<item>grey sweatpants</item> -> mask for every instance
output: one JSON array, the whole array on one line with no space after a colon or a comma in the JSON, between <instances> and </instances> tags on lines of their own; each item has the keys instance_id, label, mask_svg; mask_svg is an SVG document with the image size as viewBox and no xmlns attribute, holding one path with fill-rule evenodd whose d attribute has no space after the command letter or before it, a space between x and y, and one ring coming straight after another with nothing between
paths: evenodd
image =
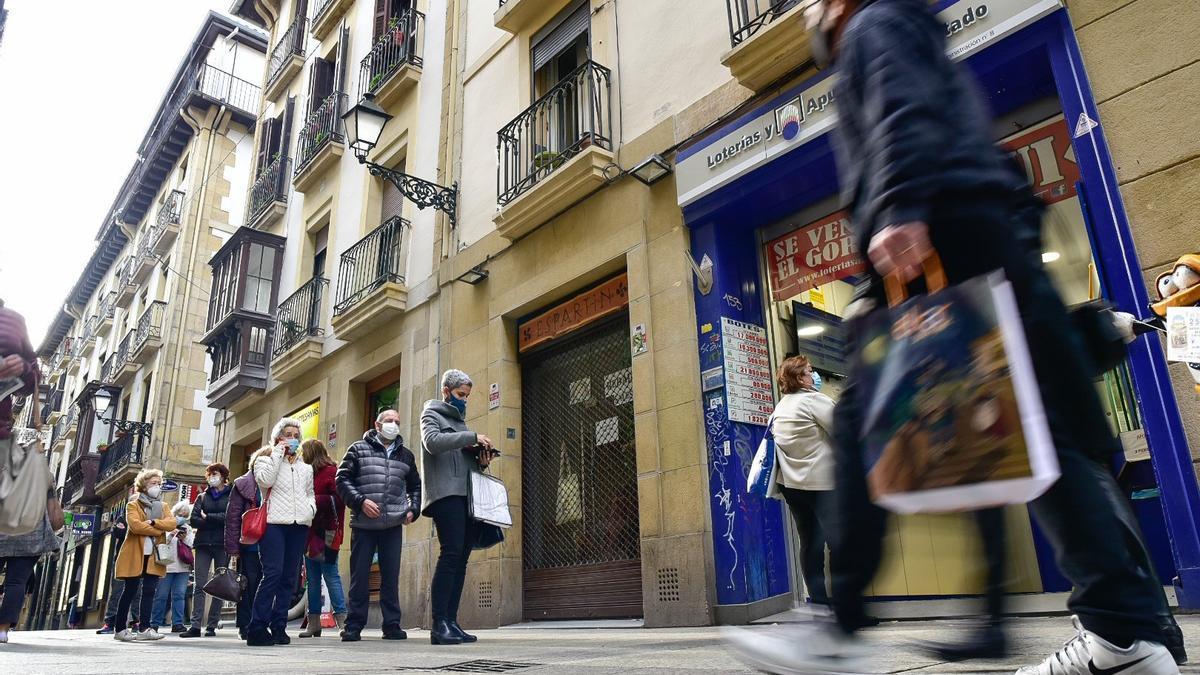
<instances>
[{"instance_id":1,"label":"grey sweatpants","mask_svg":"<svg viewBox=\"0 0 1200 675\"><path fill-rule=\"evenodd\" d=\"M205 599L208 597L203 588L216 568L227 567L229 563L229 557L222 547L210 547L206 546L194 548L195 567L194 565L195 581L191 627L200 628L204 618ZM219 598L213 597L210 604L207 622L207 628L216 629L224 602Z\"/></svg>"}]
</instances>

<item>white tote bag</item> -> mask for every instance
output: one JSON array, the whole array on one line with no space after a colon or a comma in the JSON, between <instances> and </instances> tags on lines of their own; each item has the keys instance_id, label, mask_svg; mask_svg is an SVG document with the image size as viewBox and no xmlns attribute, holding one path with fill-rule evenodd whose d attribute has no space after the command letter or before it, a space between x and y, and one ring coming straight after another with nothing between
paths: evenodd
<instances>
[{"instance_id":1,"label":"white tote bag","mask_svg":"<svg viewBox=\"0 0 1200 675\"><path fill-rule=\"evenodd\" d=\"M501 528L510 528L513 523L509 507L507 488L500 479L494 476L476 471L471 471L471 497L470 502L472 518Z\"/></svg>"}]
</instances>

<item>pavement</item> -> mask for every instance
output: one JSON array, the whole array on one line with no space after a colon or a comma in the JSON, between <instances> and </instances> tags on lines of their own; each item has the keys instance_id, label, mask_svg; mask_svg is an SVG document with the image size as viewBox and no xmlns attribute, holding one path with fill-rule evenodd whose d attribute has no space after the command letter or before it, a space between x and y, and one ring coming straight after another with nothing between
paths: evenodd
<instances>
[{"instance_id":1,"label":"pavement","mask_svg":"<svg viewBox=\"0 0 1200 675\"><path fill-rule=\"evenodd\" d=\"M250 648L236 638L234 630L221 630L217 637L182 640L173 634L153 643L121 643L90 631L12 632L9 644L0 645L0 674L196 672L233 674L298 672L311 673L385 673L510 672L526 675L556 673L595 675L614 673L749 673L723 645L721 627L651 629L579 622L571 624L526 624L478 632L479 644L456 646L431 646L427 631L411 630L405 642L382 641L378 630L365 630L363 642L342 644L329 629L321 638L298 640L298 629L290 629L291 646ZM1019 666L1038 662L1072 636L1069 617L1014 619L1011 634L1017 655L1003 661L976 661L958 664L940 663L904 650L906 640L944 638L962 627L954 621L886 622L868 632L868 637L880 647L880 655L872 662L871 673L1013 673ZM1190 654L1200 661L1200 616L1180 617ZM756 631L796 631L792 624L752 627ZM1182 667L1184 673L1200 673L1200 665Z\"/></svg>"}]
</instances>

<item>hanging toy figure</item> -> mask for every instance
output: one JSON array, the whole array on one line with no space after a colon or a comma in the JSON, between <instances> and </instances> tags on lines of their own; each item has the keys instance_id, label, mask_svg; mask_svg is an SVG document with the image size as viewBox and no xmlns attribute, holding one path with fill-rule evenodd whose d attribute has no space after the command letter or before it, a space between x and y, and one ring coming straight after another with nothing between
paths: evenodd
<instances>
[{"instance_id":1,"label":"hanging toy figure","mask_svg":"<svg viewBox=\"0 0 1200 675\"><path fill-rule=\"evenodd\" d=\"M1168 339L1172 339L1170 328L1165 325L1168 309L1173 308L1200 306L1200 253L1183 255L1175 264L1172 270L1159 276L1156 282L1156 290L1160 301L1151 304L1151 309L1158 317L1157 328L1168 332ZM1200 363L1188 363L1187 365L1196 384L1196 391L1200 395Z\"/></svg>"}]
</instances>

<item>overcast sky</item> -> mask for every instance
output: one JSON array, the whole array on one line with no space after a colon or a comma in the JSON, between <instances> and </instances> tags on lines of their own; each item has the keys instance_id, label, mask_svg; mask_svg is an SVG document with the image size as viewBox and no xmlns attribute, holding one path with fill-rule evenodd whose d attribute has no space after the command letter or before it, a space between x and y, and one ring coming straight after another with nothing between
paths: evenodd
<instances>
[{"instance_id":1,"label":"overcast sky","mask_svg":"<svg viewBox=\"0 0 1200 675\"><path fill-rule=\"evenodd\" d=\"M226 12L231 0L118 0L110 3L91 0L7 0L9 15L0 49L0 128L5 132L0 151L0 296L8 307L24 314L36 349L94 248L96 235L120 185L135 162L136 151L179 64L209 9Z\"/></svg>"}]
</instances>

